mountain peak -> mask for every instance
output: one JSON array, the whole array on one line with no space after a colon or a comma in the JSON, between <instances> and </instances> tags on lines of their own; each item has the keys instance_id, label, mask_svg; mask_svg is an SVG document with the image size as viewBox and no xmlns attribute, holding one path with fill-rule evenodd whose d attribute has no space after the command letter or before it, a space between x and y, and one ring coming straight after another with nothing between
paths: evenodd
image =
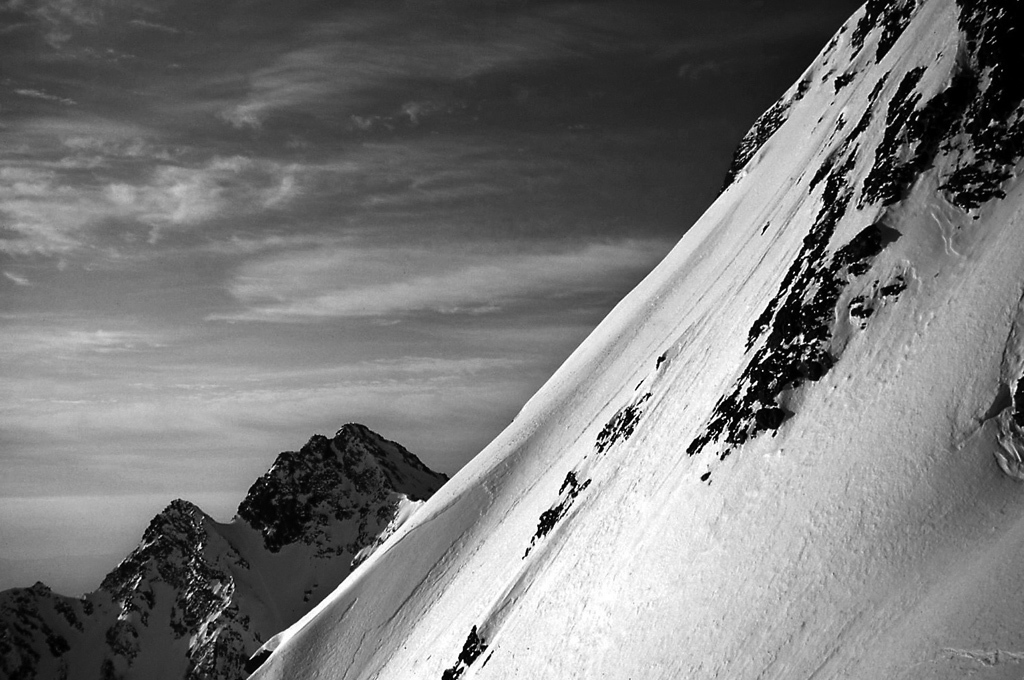
<instances>
[{"instance_id":1,"label":"mountain peak","mask_svg":"<svg viewBox=\"0 0 1024 680\"><path fill-rule=\"evenodd\" d=\"M390 494L420 501L427 498L448 479L445 475L432 472L415 456L399 444L387 440L363 425L351 423L339 429L333 439L316 434L298 452L282 452L270 469L253 484L238 509L238 516L262 534L267 548L275 552L292 543L318 544L325 552L336 551L345 547L333 544L328 526L333 521L367 521L366 508L374 502L384 502Z\"/></svg>"},{"instance_id":2,"label":"mountain peak","mask_svg":"<svg viewBox=\"0 0 1024 680\"><path fill-rule=\"evenodd\" d=\"M217 534L213 520L194 504L177 498L152 519L138 547L104 578L100 590L109 593L120 612L117 622L111 629L116 637L123 638L120 648L130 650L122 655L130 661L138 652L139 628L149 624L150 616L169 598L169 624L177 638L185 636L205 622L214 620L229 606L234 586L233 579L222 560L211 559L209 548L212 536ZM244 562L232 550L228 550L235 561Z\"/></svg>"}]
</instances>

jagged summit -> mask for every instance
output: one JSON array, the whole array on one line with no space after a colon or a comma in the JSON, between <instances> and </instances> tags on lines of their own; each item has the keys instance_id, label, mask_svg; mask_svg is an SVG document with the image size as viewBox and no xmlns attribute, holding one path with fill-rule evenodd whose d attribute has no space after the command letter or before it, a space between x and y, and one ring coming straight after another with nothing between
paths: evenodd
<instances>
[{"instance_id":1,"label":"jagged summit","mask_svg":"<svg viewBox=\"0 0 1024 680\"><path fill-rule=\"evenodd\" d=\"M206 563L204 554L207 547L209 530L214 521L193 503L177 498L151 520L138 547L104 578L100 587L120 603L124 614L142 610L144 606L152 607L154 598L152 585L159 582L179 591L176 613L185 619L198 620L202 616L189 610L198 605L200 598L189 591L193 583L227 582L227 576ZM140 589L139 585L146 582L150 589ZM182 621L176 621L175 625L180 626Z\"/></svg>"},{"instance_id":2,"label":"jagged summit","mask_svg":"<svg viewBox=\"0 0 1024 680\"><path fill-rule=\"evenodd\" d=\"M238 508L238 516L262 533L267 548L274 553L295 542L318 545L322 555L335 551L355 553L365 544L365 539L379 523L380 518L366 511L372 506L402 496L412 501L424 500L434 493L447 479L445 475L432 472L415 456L400 445L385 439L362 425L346 424L332 439L316 434L297 452L284 452L279 455L270 470L255 482ZM333 542L328 528L332 520L336 522L350 522L356 526L355 540L363 545L348 544L340 545Z\"/></svg>"},{"instance_id":3,"label":"jagged summit","mask_svg":"<svg viewBox=\"0 0 1024 680\"><path fill-rule=\"evenodd\" d=\"M409 678L734 678L951 679L1017 677L1024 654L1024 586L1015 569L1024 551L1023 431L1018 406L1024 374L1024 54L1024 7L1016 0L869 0L839 31L798 80L743 139L721 195L660 265L620 303L522 410L514 423L462 470L367 564L309 615L265 645L274 651L253 680Z\"/></svg>"},{"instance_id":4,"label":"jagged summit","mask_svg":"<svg viewBox=\"0 0 1024 680\"><path fill-rule=\"evenodd\" d=\"M447 481L447 476L434 473L413 454L396 442L385 439L365 426L349 422L337 432L333 443L338 450L345 451L361 449L376 459L392 488L408 495L415 500L422 500L439 488L438 480Z\"/></svg>"},{"instance_id":5,"label":"jagged summit","mask_svg":"<svg viewBox=\"0 0 1024 680\"><path fill-rule=\"evenodd\" d=\"M21 680L241 680L248 675L247 663L265 640L310 610L393 533L448 479L431 471L408 450L361 425L348 424L331 439L316 435L300 451L281 453L269 471L252 486L233 523L218 523L189 501L176 499L152 519L137 548L103 579L99 589L77 600L54 593L43 584L0 592L0 677Z\"/></svg>"}]
</instances>

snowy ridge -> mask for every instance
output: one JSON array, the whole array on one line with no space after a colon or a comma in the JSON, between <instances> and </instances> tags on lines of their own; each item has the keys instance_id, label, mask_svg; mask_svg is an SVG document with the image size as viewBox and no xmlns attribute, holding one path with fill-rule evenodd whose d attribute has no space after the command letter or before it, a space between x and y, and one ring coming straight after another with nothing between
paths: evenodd
<instances>
[{"instance_id":1,"label":"snowy ridge","mask_svg":"<svg viewBox=\"0 0 1024 680\"><path fill-rule=\"evenodd\" d=\"M778 105L746 137L724 192L660 265L609 315L503 432L315 610L266 645L275 651L253 678L681 678L1003 678L1024 658L1024 586L1013 567L1024 554L1024 492L1018 483L1024 418L1019 413L1024 351L1024 186L1019 182L1024 72L1019 47L1024 24L1018 2L988 0L871 1L850 19Z\"/></svg>"},{"instance_id":2,"label":"snowy ridge","mask_svg":"<svg viewBox=\"0 0 1024 680\"><path fill-rule=\"evenodd\" d=\"M242 680L260 660L249 661L265 639L304 615L403 524L447 478L426 468L413 454L360 425L348 424L331 439L316 435L300 451L281 453L270 470L251 487L233 523L219 524L188 501L175 500L152 520L137 548L106 576L98 590L78 600L53 593L43 585L0 592L0 675L11 680L32 679Z\"/></svg>"}]
</instances>

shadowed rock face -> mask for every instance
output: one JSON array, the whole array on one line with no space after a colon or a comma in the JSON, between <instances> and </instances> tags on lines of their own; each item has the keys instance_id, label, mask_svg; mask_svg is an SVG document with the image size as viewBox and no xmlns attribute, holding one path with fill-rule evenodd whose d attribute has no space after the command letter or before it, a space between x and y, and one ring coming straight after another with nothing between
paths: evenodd
<instances>
[{"instance_id":1,"label":"shadowed rock face","mask_svg":"<svg viewBox=\"0 0 1024 680\"><path fill-rule=\"evenodd\" d=\"M360 425L348 424L331 439L317 434L300 451L280 453L272 468L253 485L237 511L244 524L222 525L185 500L174 500L150 522L138 547L105 577L99 589L80 599L55 594L43 584L0 592L0 677L16 680L63 680L106 678L149 680L241 680L259 665L248 660L265 640L309 610L350 571L357 555L363 560L393 529L399 504L426 500L448 479L430 470L409 451ZM289 573L298 578L309 571L314 582L293 589L295 603L280 595L286 584L273 583L274 574ZM273 598L278 627L268 627L267 603Z\"/></svg>"},{"instance_id":2,"label":"shadowed rock face","mask_svg":"<svg viewBox=\"0 0 1024 680\"><path fill-rule=\"evenodd\" d=\"M255 482L238 509L238 515L262 534L268 551L277 552L284 546L297 542L320 546L323 550L351 548L355 546L331 546L324 527L332 520L357 522L359 537L368 536L368 527L377 518L368 509L373 506L389 508L388 497L400 494L412 500L424 500L434 493L447 479L445 475L432 472L416 457L398 444L383 439L362 426L350 424L339 430L332 440L317 434L299 451L280 454L271 469Z\"/></svg>"},{"instance_id":3,"label":"shadowed rock face","mask_svg":"<svg viewBox=\"0 0 1024 680\"><path fill-rule=\"evenodd\" d=\"M733 158L727 171L723 187L723 191L733 183L741 171L767 141L782 125L787 119L789 109L795 103L801 100L810 84L809 80L801 82L794 91L784 96L757 119L754 124L741 140L734 153Z\"/></svg>"},{"instance_id":4,"label":"shadowed rock face","mask_svg":"<svg viewBox=\"0 0 1024 680\"><path fill-rule=\"evenodd\" d=\"M876 31L880 32L875 57L876 63L881 61L891 49L902 34L909 23L915 8L915 2L911 0L868 0L865 6L865 12L852 34L851 41L856 50L862 49L865 40L869 33Z\"/></svg>"}]
</instances>

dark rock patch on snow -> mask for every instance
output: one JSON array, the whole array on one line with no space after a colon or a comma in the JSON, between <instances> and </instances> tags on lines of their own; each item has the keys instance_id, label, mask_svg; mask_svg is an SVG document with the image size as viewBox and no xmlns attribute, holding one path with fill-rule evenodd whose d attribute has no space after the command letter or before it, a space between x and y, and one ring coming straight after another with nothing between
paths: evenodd
<instances>
[{"instance_id":1,"label":"dark rock patch on snow","mask_svg":"<svg viewBox=\"0 0 1024 680\"><path fill-rule=\"evenodd\" d=\"M965 210L975 209L990 200L1006 197L1000 185L1013 175L1015 165L1024 155L1024 55L1019 47L1024 36L1024 9L1019 2L1008 3L995 0L958 0L962 47L950 85L918 109L921 97L915 90L925 71L924 67L913 68L906 73L888 106L883 138L876 148L873 167L865 180L860 205L878 201L887 206L901 200L919 175L931 166L940 152L952 155L954 164L941 186L950 202Z\"/></svg>"},{"instance_id":2,"label":"dark rock patch on snow","mask_svg":"<svg viewBox=\"0 0 1024 680\"><path fill-rule=\"evenodd\" d=\"M1016 388L1013 393L1012 401L1013 409L1013 420L1019 426L1024 427L1024 379L1019 378L1017 382Z\"/></svg>"},{"instance_id":3,"label":"dark rock patch on snow","mask_svg":"<svg viewBox=\"0 0 1024 680\"><path fill-rule=\"evenodd\" d=\"M632 403L618 410L605 425L597 437L595 447L598 454L603 453L620 440L626 440L632 435L643 413L641 407L652 395L648 392L639 397Z\"/></svg>"},{"instance_id":4,"label":"dark rock patch on snow","mask_svg":"<svg viewBox=\"0 0 1024 680\"><path fill-rule=\"evenodd\" d=\"M591 483L590 478L580 483L575 472L569 471L559 490L561 501L542 513L539 519L536 531L523 556L523 560L527 557L538 540L544 538L568 512L581 492L585 490Z\"/></svg>"},{"instance_id":5,"label":"dark rock patch on snow","mask_svg":"<svg viewBox=\"0 0 1024 680\"><path fill-rule=\"evenodd\" d=\"M897 297L906 289L907 285L906 281L903 275L897 275L892 282L880 288L879 293L882 297L891 298Z\"/></svg>"},{"instance_id":6,"label":"dark rock patch on snow","mask_svg":"<svg viewBox=\"0 0 1024 680\"><path fill-rule=\"evenodd\" d=\"M246 661L244 668L245 674L253 674L258 668L262 666L271 655L272 651L264 649L259 651Z\"/></svg>"},{"instance_id":7,"label":"dark rock patch on snow","mask_svg":"<svg viewBox=\"0 0 1024 680\"><path fill-rule=\"evenodd\" d=\"M722 191L728 188L747 164L765 143L782 125L788 118L789 109L805 95L810 86L810 80L802 80L792 95L784 96L757 119L754 124L741 140L735 151L723 184Z\"/></svg>"},{"instance_id":8,"label":"dark rock patch on snow","mask_svg":"<svg viewBox=\"0 0 1024 680\"><path fill-rule=\"evenodd\" d=\"M829 349L835 312L840 296L852 277L860 276L869 269L871 259L900 235L897 231L879 223L869 225L828 258L827 246L852 197L848 176L857 160L854 146L843 162L829 171L822 197L822 206L797 255L785 275L778 292L755 321L748 334L747 349L760 345L731 390L719 399L706 426L687 447L687 454L695 455L712 442L720 439L730 446L721 454L722 458L760 432L778 429L790 414L779 406L777 399L784 390L797 388L807 381L818 381L831 369L835 361Z\"/></svg>"},{"instance_id":9,"label":"dark rock patch on snow","mask_svg":"<svg viewBox=\"0 0 1024 680\"><path fill-rule=\"evenodd\" d=\"M965 210L974 209L995 198L1005 198L1001 184L1014 175L1014 167L1024 154L1024 52L1020 49L1024 36L1024 7L1021 3L996 0L957 0L959 11L958 19L966 55L962 59L967 70L974 74L975 87L965 112L949 135L951 148L957 155L957 164L943 186L951 202ZM955 134L962 134L968 141L954 140Z\"/></svg>"},{"instance_id":10,"label":"dark rock patch on snow","mask_svg":"<svg viewBox=\"0 0 1024 680\"><path fill-rule=\"evenodd\" d=\"M416 457L398 444L380 438L362 426L346 425L332 439L316 434L300 451L281 453L270 470L254 483L238 509L239 516L263 534L266 547L274 553L292 543L323 544L325 550L346 550L353 554L366 544L347 546L328 546L324 528L331 520L358 523L359 535L367 537L380 522L389 519L378 516L379 507L390 495L402 494L413 500L426 499L448 479L445 475L432 472Z\"/></svg>"},{"instance_id":11,"label":"dark rock patch on snow","mask_svg":"<svg viewBox=\"0 0 1024 680\"><path fill-rule=\"evenodd\" d=\"M889 105L886 118L886 127L882 140L876 149L874 164L865 181L861 204L878 201L887 206L902 199L918 176L932 165L944 142L948 140L977 92L978 82L977 75L970 69L958 71L947 88L933 97L920 109L915 109L921 97L913 91L924 72L924 68L916 68L906 74Z\"/></svg>"},{"instance_id":12,"label":"dark rock patch on snow","mask_svg":"<svg viewBox=\"0 0 1024 680\"><path fill-rule=\"evenodd\" d=\"M857 52L861 49L867 36L874 30L880 31L876 53L876 63L881 61L890 50L902 34L912 17L916 4L915 0L868 0L865 6L865 12L858 23L851 37L851 43Z\"/></svg>"},{"instance_id":13,"label":"dark rock patch on snow","mask_svg":"<svg viewBox=\"0 0 1024 680\"><path fill-rule=\"evenodd\" d=\"M848 85L856 79L856 71L845 73L838 75L833 83L835 93L837 94Z\"/></svg>"},{"instance_id":14,"label":"dark rock patch on snow","mask_svg":"<svg viewBox=\"0 0 1024 680\"><path fill-rule=\"evenodd\" d=\"M897 169L900 157L899 149L906 139L908 123L920 98L915 89L926 70L922 67L909 70L902 79L888 105L883 136L875 150L875 162L864 183L862 203L880 200L885 204L891 203L898 199L904 183L897 178Z\"/></svg>"},{"instance_id":15,"label":"dark rock patch on snow","mask_svg":"<svg viewBox=\"0 0 1024 680\"><path fill-rule=\"evenodd\" d=\"M444 671L441 676L442 680L458 680L473 663L486 651L487 647L483 638L478 635L477 627L473 626L462 649L455 664Z\"/></svg>"}]
</instances>

